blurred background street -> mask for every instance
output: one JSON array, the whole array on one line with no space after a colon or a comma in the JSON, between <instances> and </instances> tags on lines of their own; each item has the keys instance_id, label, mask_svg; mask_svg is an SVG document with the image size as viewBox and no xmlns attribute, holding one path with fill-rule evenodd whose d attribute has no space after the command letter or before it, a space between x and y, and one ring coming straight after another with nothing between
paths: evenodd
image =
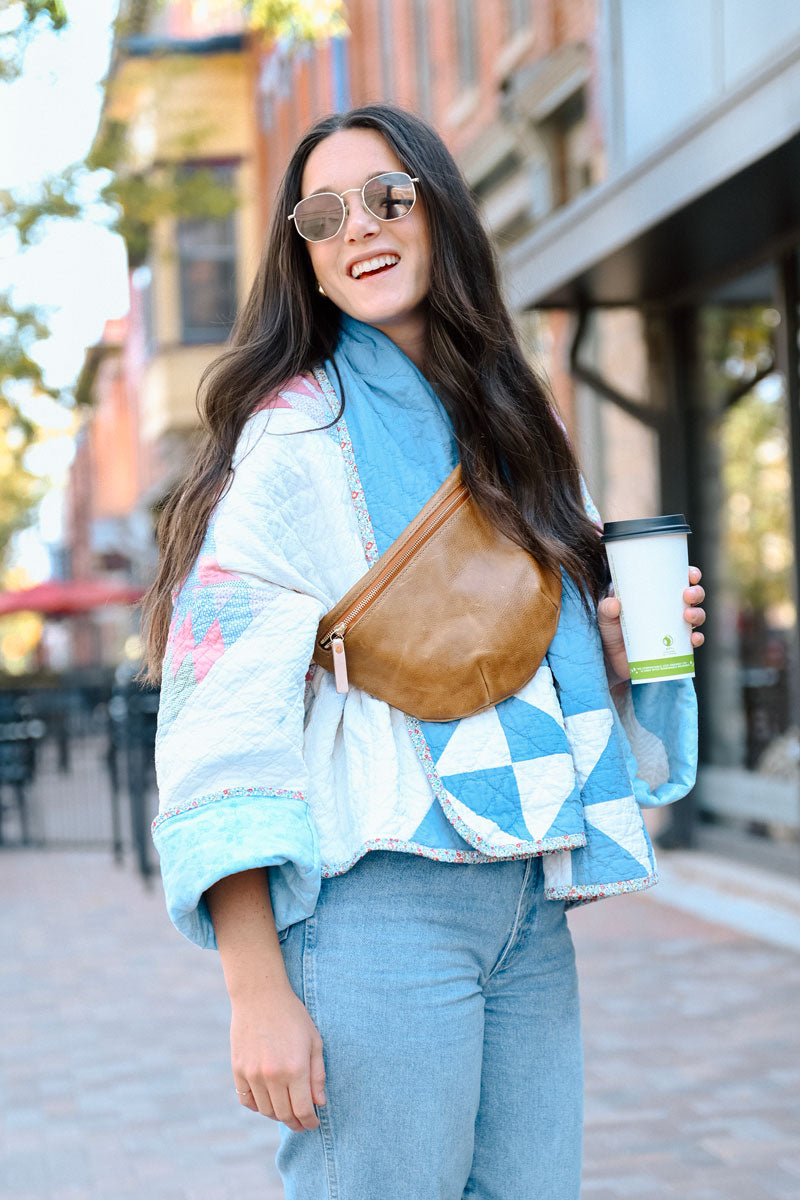
<instances>
[{"instance_id":1,"label":"blurred background street","mask_svg":"<svg viewBox=\"0 0 800 1200\"><path fill-rule=\"evenodd\" d=\"M800 372L797 364L800 254L800 7L792 0L297 0L278 4L240 0L8 0L0 33L0 418L4 454L0 525L0 825L26 818L24 796L54 742L61 757L93 736L107 741L112 786L147 790L126 748L148 736L129 685L142 653L136 599L153 578L156 515L188 466L200 429L194 399L201 372L220 353L251 282L278 185L291 149L311 122L324 113L380 98L409 106L436 124L464 172L495 244L510 307L526 352L546 372L601 514L609 520L683 511L692 524L691 558L703 567L710 617L696 672L701 717L700 770L693 794L673 807L662 845L723 848L747 841L746 860L796 865L800 851L800 663L797 620L800 508ZM73 830L42 812L39 840L47 845L92 837L75 808ZM138 793L129 830L144 857L149 799Z\"/></svg>"},{"instance_id":2,"label":"blurred background street","mask_svg":"<svg viewBox=\"0 0 800 1200\"><path fill-rule=\"evenodd\" d=\"M119 868L97 852L1 852L0 957L14 968L0 975L0 1196L27 1200L279 1200L283 1193L274 1164L277 1126L238 1107L228 1063L228 1005L217 954L190 946L168 924L159 888L147 891L129 866ZM751 868L717 870L715 886L696 883L706 865L690 852L661 852L665 881L645 895L621 896L576 910L569 916L580 967L586 1058L585 1200L795 1200L800 1192L800 1061L796 1001L800 980L800 887ZM727 899L738 925L719 923L667 902L679 881L694 889L695 909ZM742 920L751 922L752 934L741 932Z\"/></svg>"},{"instance_id":3,"label":"blurred background street","mask_svg":"<svg viewBox=\"0 0 800 1200\"><path fill-rule=\"evenodd\" d=\"M794 0L2 0L0 7L0 923L4 969L0 977L0 1196L232 1198L281 1195L272 1164L275 1129L233 1105L226 1058L226 1001L215 956L194 951L167 926L149 828L156 808L153 757L158 692L134 682L142 651L137 603L153 576L157 514L188 466L201 428L194 400L201 372L221 352L250 285L290 150L318 116L375 100L392 100L432 121L457 159L490 231L523 349L546 374L602 517L613 520L684 511L708 593L706 643L697 657L701 768L692 794L649 820L664 878L652 894L619 898L576 911L570 918L581 958L587 1043L587 1199L797 1200L800 1160L788 1137L797 1116L796 1006L800 916L800 553L800 5Z\"/></svg>"}]
</instances>

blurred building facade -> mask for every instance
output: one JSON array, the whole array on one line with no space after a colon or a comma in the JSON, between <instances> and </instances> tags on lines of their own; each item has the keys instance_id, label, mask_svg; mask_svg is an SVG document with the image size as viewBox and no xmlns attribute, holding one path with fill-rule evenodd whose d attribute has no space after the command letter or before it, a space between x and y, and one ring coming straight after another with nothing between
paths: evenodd
<instances>
[{"instance_id":1,"label":"blurred building facade","mask_svg":"<svg viewBox=\"0 0 800 1200\"><path fill-rule=\"evenodd\" d=\"M171 171L209 181L222 211L198 213L168 204L150 225L145 245L136 245L129 275L130 310L123 327L111 321L100 343L88 350L78 389L91 414L79 439L67 497L67 567L72 578L124 573L131 583L148 584L155 566L154 512L186 469L200 428L195 398L200 375L222 348L255 268L261 236L255 165L254 58L246 35L241 4L217 0L212 4L122 0L97 143L115 131L121 132L127 178L157 181ZM137 614L118 610L70 621L73 665L118 662L138 627ZM125 500L111 510L109 495L125 490Z\"/></svg>"},{"instance_id":2,"label":"blurred building facade","mask_svg":"<svg viewBox=\"0 0 800 1200\"><path fill-rule=\"evenodd\" d=\"M232 198L228 215L181 216L169 211L153 222L145 257L132 273L132 335L141 347L138 387L142 441L147 445L150 474L148 500L155 501L175 484L199 424L194 400L200 375L228 337L238 304L246 293L257 259L260 237L254 158L253 64L240 3L154 3L150 0L132 0L123 7L123 33L116 41L103 115L104 126L116 123L125 130L127 170L150 178L163 167L178 167L185 177L201 172Z\"/></svg>"},{"instance_id":3,"label":"blurred building facade","mask_svg":"<svg viewBox=\"0 0 800 1200\"><path fill-rule=\"evenodd\" d=\"M159 221L148 260L131 273L132 300L123 370L140 406L141 510L153 508L180 474L198 426L193 397L201 370L217 353L254 272L273 197L292 149L311 121L326 113L381 98L412 108L436 125L462 167L491 232L523 343L547 373L601 511L609 519L685 510L694 528L693 557L703 565L712 600L706 647L698 659L703 764L694 800L681 806L675 827L697 809L773 833L797 833L800 700L797 623L800 430L798 426L797 304L800 209L800 10L792 0L651 0L348 0L349 36L316 44L262 43L243 32L240 3L183 1L156 6L132 0L126 36L117 43L104 118L123 120L144 166L177 157L189 167L209 165L236 191L237 211L223 221Z\"/></svg>"},{"instance_id":4,"label":"blurred building facade","mask_svg":"<svg viewBox=\"0 0 800 1200\"><path fill-rule=\"evenodd\" d=\"M569 363L574 383L577 433L593 489L606 518L633 516L648 511L645 478L656 482L652 498L662 511L686 510L693 526L693 557L702 564L712 603L706 645L698 660L702 762L693 806L752 830L797 836L800 708L797 615L800 440L797 357L800 208L800 9L788 0L745 5L733 0L640 4L635 0L605 0L596 7L594 105L601 116L606 174L599 184L542 223L503 255L509 293L519 308L573 314ZM644 480L631 466L648 462Z\"/></svg>"},{"instance_id":5,"label":"blurred building facade","mask_svg":"<svg viewBox=\"0 0 800 1200\"><path fill-rule=\"evenodd\" d=\"M128 386L125 367L128 320L124 319L107 321L101 341L87 352L78 387L91 407L76 440L76 448L65 497L65 533L67 553L62 557L62 571L67 579L86 580L100 576L125 584L138 581L153 561L151 526L139 509L141 456L137 392ZM71 665L80 667L117 662L124 654L125 640L136 632L135 614L114 608L72 617L59 630L60 637L68 639L60 654Z\"/></svg>"}]
</instances>

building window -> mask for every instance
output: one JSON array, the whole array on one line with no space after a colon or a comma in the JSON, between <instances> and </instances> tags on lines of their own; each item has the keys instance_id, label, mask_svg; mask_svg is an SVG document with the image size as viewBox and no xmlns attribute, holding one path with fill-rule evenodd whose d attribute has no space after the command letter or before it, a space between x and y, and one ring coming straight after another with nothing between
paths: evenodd
<instances>
[{"instance_id":1,"label":"building window","mask_svg":"<svg viewBox=\"0 0 800 1200\"><path fill-rule=\"evenodd\" d=\"M464 89L473 87L478 82L478 58L475 19L475 10L473 0L456 0L456 28L460 86Z\"/></svg>"},{"instance_id":2,"label":"building window","mask_svg":"<svg viewBox=\"0 0 800 1200\"><path fill-rule=\"evenodd\" d=\"M507 10L508 32L509 39L519 32L527 28L530 23L530 0L507 0Z\"/></svg>"},{"instance_id":3,"label":"building window","mask_svg":"<svg viewBox=\"0 0 800 1200\"><path fill-rule=\"evenodd\" d=\"M224 342L233 326L236 309L236 255L234 214L220 218L186 218L178 221L177 228L181 315L181 340L185 343ZM219 184L233 187L233 167L214 167L214 173Z\"/></svg>"},{"instance_id":4,"label":"building window","mask_svg":"<svg viewBox=\"0 0 800 1200\"><path fill-rule=\"evenodd\" d=\"M133 271L131 277L131 290L138 298L138 313L144 346L146 354L150 356L155 352L157 340L156 330L157 326L154 305L153 271L149 261ZM131 304L131 317L134 315L133 298Z\"/></svg>"},{"instance_id":5,"label":"building window","mask_svg":"<svg viewBox=\"0 0 800 1200\"><path fill-rule=\"evenodd\" d=\"M428 0L415 0L413 9L418 106L420 113L428 119L432 114L430 49L429 40Z\"/></svg>"},{"instance_id":6,"label":"building window","mask_svg":"<svg viewBox=\"0 0 800 1200\"><path fill-rule=\"evenodd\" d=\"M584 88L577 91L542 124L540 131L549 150L552 185L552 205L555 209L566 204L592 185L593 180L590 131Z\"/></svg>"},{"instance_id":7,"label":"building window","mask_svg":"<svg viewBox=\"0 0 800 1200\"><path fill-rule=\"evenodd\" d=\"M344 111L350 107L350 83L349 72L348 43L345 37L331 38L331 73L333 104L333 111L338 112Z\"/></svg>"},{"instance_id":8,"label":"building window","mask_svg":"<svg viewBox=\"0 0 800 1200\"><path fill-rule=\"evenodd\" d=\"M394 6L393 0L380 0L378 13L379 19L380 53L381 77L380 84L382 99L392 100L394 92L394 82L393 77L394 57L397 51L392 32L392 13Z\"/></svg>"}]
</instances>

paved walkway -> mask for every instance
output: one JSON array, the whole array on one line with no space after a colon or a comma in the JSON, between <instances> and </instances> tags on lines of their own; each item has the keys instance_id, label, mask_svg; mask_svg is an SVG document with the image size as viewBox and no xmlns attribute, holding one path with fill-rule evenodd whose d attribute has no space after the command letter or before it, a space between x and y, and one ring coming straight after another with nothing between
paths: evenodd
<instances>
[{"instance_id":1,"label":"paved walkway","mask_svg":"<svg viewBox=\"0 0 800 1200\"><path fill-rule=\"evenodd\" d=\"M235 1104L227 1059L227 1003L216 954L198 951L180 938L167 923L158 887L148 894L130 868L117 869L100 853L8 851L0 859L0 1197L38 1200L277 1200L283 1195L273 1163L276 1127ZM569 917L579 954L586 1044L587 1113L583 1200L796 1200L800 1194L800 1065L797 1052L800 953L771 931L785 927L800 888L761 876L761 926L711 922L666 900L680 898L697 910L716 896L715 918L726 916L722 895L747 903L758 881L754 875L743 889L737 868L716 859L713 887L703 883L702 857L662 854L665 892L616 898L578 909ZM346 1197L350 1200L406 1200L400 1197Z\"/></svg>"}]
</instances>

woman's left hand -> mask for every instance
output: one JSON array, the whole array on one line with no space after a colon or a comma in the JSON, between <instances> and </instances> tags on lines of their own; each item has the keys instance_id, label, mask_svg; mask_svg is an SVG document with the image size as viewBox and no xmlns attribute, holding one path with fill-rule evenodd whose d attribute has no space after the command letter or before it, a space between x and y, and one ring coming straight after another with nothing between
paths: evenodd
<instances>
[{"instance_id":1,"label":"woman's left hand","mask_svg":"<svg viewBox=\"0 0 800 1200\"><path fill-rule=\"evenodd\" d=\"M613 686L630 679L630 670L624 644L620 619L621 604L617 597L610 595L600 601L597 608L598 624L602 641L610 684ZM691 640L693 647L698 647L704 643L704 636L699 630L706 617L705 610L700 606L705 597L704 589L699 585L702 574L698 567L689 566L689 586L683 591L683 599L685 603L684 618L692 628Z\"/></svg>"}]
</instances>

